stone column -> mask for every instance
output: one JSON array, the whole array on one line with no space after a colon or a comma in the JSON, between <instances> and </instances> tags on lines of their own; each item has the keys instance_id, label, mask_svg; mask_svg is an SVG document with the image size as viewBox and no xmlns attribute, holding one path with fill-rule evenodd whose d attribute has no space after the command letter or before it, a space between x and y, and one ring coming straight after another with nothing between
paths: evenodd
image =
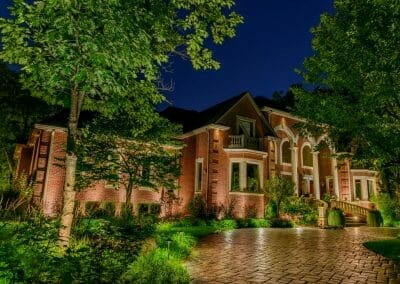
<instances>
[{"instance_id":1,"label":"stone column","mask_svg":"<svg viewBox=\"0 0 400 284\"><path fill-rule=\"evenodd\" d=\"M315 152L313 152L313 174L314 190L316 199L321 199L320 193L320 189L319 172L318 156L319 152L317 151Z\"/></svg>"},{"instance_id":2,"label":"stone column","mask_svg":"<svg viewBox=\"0 0 400 284\"><path fill-rule=\"evenodd\" d=\"M292 178L293 182L295 185L295 191L298 197L299 195L299 190L298 171L298 147L296 146L292 146L292 158L291 156L292 164Z\"/></svg>"},{"instance_id":3,"label":"stone column","mask_svg":"<svg viewBox=\"0 0 400 284\"><path fill-rule=\"evenodd\" d=\"M335 195L338 201L339 199L340 201L339 185L338 170L337 163L337 159L338 158L334 157L332 159L332 165L333 183Z\"/></svg>"}]
</instances>

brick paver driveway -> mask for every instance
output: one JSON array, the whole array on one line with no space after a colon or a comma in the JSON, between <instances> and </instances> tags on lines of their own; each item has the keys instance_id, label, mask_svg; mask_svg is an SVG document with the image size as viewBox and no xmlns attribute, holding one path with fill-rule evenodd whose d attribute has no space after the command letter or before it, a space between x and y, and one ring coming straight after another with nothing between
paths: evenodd
<instances>
[{"instance_id":1,"label":"brick paver driveway","mask_svg":"<svg viewBox=\"0 0 400 284\"><path fill-rule=\"evenodd\" d=\"M400 231L395 229L358 227L341 230L325 230L314 228L275 229L240 229L209 236L200 241L196 249L197 255L187 264L194 283L309 283L400 283L400 266L370 251L361 245L365 241L396 236Z\"/></svg>"}]
</instances>

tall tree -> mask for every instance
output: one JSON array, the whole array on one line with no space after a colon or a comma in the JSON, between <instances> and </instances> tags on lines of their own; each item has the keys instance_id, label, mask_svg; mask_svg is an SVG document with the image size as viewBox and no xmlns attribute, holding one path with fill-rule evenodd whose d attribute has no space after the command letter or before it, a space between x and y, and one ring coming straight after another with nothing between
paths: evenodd
<instances>
[{"instance_id":1,"label":"tall tree","mask_svg":"<svg viewBox=\"0 0 400 284\"><path fill-rule=\"evenodd\" d=\"M334 0L335 13L323 14L319 25L311 30L314 36L312 43L315 54L305 60L301 73L305 82L315 87L314 92L301 88L295 88L297 113L308 120L308 129L327 133L332 139L336 146L351 150L355 153L354 160L363 161L379 169L384 182L384 189L398 189L400 178L400 56L397 47L400 43L400 3L396 1L382 0Z\"/></svg>"},{"instance_id":2,"label":"tall tree","mask_svg":"<svg viewBox=\"0 0 400 284\"><path fill-rule=\"evenodd\" d=\"M33 96L42 98L50 104L61 105L70 109L68 128L69 132L66 160L66 174L63 210L60 229L60 244L64 246L68 244L73 215L75 193L76 149L78 121L82 109L95 111L106 117L112 117L117 111L124 112L136 117L138 122L144 129L153 117L153 105L160 102L165 98L158 92L159 74L160 66L168 61L170 55L176 53L188 57L195 68L218 68L219 64L212 57L212 53L205 45L205 40L211 36L215 43L221 44L226 37L234 37L235 27L242 22L242 17L230 10L234 4L234 0L212 0L208 1L186 0L62 0L40 0L33 3L23 0L14 0L11 10L12 19L0 19L3 49L0 53L0 59L6 62L20 65L23 73L22 82L23 86L31 91Z\"/></svg>"}]
</instances>

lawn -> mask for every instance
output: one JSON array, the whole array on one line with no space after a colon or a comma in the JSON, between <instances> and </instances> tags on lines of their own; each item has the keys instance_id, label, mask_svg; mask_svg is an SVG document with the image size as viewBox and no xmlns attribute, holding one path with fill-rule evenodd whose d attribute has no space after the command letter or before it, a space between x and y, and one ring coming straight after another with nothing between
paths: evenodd
<instances>
[{"instance_id":1,"label":"lawn","mask_svg":"<svg viewBox=\"0 0 400 284\"><path fill-rule=\"evenodd\" d=\"M377 241L372 241L364 243L364 246L369 249L375 252L393 260L400 262L400 238L396 238L398 239L381 240Z\"/></svg>"}]
</instances>

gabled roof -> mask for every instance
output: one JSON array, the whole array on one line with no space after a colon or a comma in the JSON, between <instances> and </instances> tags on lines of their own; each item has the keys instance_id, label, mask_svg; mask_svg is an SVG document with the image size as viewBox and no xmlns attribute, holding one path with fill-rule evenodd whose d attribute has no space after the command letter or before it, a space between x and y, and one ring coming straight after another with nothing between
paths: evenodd
<instances>
[{"instance_id":1,"label":"gabled roof","mask_svg":"<svg viewBox=\"0 0 400 284\"><path fill-rule=\"evenodd\" d=\"M256 110L268 130L267 136L268 135L276 136L274 132L262 114L259 108L249 92L243 92L243 93L221 102L202 111L187 110L180 108L173 107L169 107L159 114L173 122L183 124L183 132L185 133L198 128L208 125L215 124L219 124L220 120L236 105L243 99L246 97L250 99L250 101Z\"/></svg>"}]
</instances>

